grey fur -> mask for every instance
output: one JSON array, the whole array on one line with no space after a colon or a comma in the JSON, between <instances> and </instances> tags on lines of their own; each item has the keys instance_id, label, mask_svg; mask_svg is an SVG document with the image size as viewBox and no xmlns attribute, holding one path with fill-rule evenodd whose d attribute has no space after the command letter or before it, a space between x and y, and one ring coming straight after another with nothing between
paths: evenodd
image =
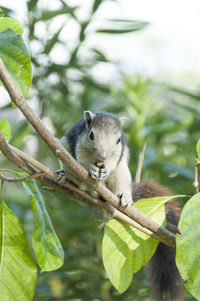
<instances>
[{"instance_id":1,"label":"grey fur","mask_svg":"<svg viewBox=\"0 0 200 301\"><path fill-rule=\"evenodd\" d=\"M84 118L83 118L76 122L72 128L66 134L61 140L61 142L64 146L78 162L86 168L93 179L104 182L109 189L119 196L119 199L122 206L126 206L132 204L132 185L131 176L128 168L129 152L125 136L122 130L122 125L124 122L125 118L119 118L113 114L105 112L99 112L93 113L89 111L84 111ZM86 186L81 184L71 172L63 165L66 174L66 178L74 182L83 189L88 190ZM104 163L104 168L98 167L98 163Z\"/></svg>"}]
</instances>

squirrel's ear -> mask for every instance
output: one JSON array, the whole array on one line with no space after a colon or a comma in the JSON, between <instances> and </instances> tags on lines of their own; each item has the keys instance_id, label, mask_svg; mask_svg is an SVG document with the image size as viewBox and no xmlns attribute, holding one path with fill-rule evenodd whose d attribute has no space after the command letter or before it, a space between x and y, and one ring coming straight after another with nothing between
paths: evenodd
<instances>
[{"instance_id":1,"label":"squirrel's ear","mask_svg":"<svg viewBox=\"0 0 200 301\"><path fill-rule=\"evenodd\" d=\"M121 117L119 118L121 125L122 127L123 125L127 119L126 117Z\"/></svg>"},{"instance_id":2,"label":"squirrel's ear","mask_svg":"<svg viewBox=\"0 0 200 301\"><path fill-rule=\"evenodd\" d=\"M96 114L94 114L90 111L84 111L84 117L86 121L86 127L89 128L91 124L91 122L93 119L95 115Z\"/></svg>"}]
</instances>

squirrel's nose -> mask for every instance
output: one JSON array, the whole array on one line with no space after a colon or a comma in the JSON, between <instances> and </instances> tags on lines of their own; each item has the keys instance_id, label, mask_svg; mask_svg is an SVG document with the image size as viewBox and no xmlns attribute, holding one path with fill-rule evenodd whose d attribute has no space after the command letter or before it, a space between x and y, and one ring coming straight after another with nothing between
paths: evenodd
<instances>
[{"instance_id":1,"label":"squirrel's nose","mask_svg":"<svg viewBox=\"0 0 200 301\"><path fill-rule=\"evenodd\" d=\"M100 159L101 160L105 160L107 157L107 153L105 152L103 152L99 155Z\"/></svg>"}]
</instances>

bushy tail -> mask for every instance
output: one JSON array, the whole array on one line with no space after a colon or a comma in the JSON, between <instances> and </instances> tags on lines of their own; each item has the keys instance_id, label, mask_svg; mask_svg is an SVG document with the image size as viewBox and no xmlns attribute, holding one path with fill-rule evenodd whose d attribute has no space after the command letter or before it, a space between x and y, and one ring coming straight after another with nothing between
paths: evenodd
<instances>
[{"instance_id":1,"label":"bushy tail","mask_svg":"<svg viewBox=\"0 0 200 301\"><path fill-rule=\"evenodd\" d=\"M146 267L147 274L150 284L150 289L153 300L158 301L182 301L184 297L183 288L183 283L175 262L176 250L160 242L153 256L147 264L147 269ZM133 197L134 201L144 198L159 196L170 195L169 190L162 186L149 181L150 182L143 182L139 184L133 184ZM167 223L176 227L178 223L180 215L180 209L177 203L171 201L166 204L166 213Z\"/></svg>"}]
</instances>

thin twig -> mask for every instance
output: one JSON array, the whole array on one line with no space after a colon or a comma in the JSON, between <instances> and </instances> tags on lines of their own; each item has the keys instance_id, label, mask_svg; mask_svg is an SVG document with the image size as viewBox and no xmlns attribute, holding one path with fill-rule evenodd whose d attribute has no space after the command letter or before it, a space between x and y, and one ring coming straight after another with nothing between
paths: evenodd
<instances>
[{"instance_id":1,"label":"thin twig","mask_svg":"<svg viewBox=\"0 0 200 301\"><path fill-rule=\"evenodd\" d=\"M16 155L9 147L5 140L3 135L1 131L0 132L0 148L2 152L8 160L12 162L20 168L27 172L27 173L31 174L37 172L37 170L36 170L29 165L23 160Z\"/></svg>"},{"instance_id":2,"label":"thin twig","mask_svg":"<svg viewBox=\"0 0 200 301\"><path fill-rule=\"evenodd\" d=\"M135 177L135 183L138 184L140 183L141 177L142 167L143 169L144 156L146 148L147 143L145 142L142 153L140 153L138 160L138 164Z\"/></svg>"},{"instance_id":3,"label":"thin twig","mask_svg":"<svg viewBox=\"0 0 200 301\"><path fill-rule=\"evenodd\" d=\"M35 173L25 177L18 178L14 178L8 177L4 175L0 174L0 178L2 181L11 182L18 183L30 180L30 179L37 178L45 175L43 174L45 173L40 172L36 173L38 172Z\"/></svg>"},{"instance_id":4,"label":"thin twig","mask_svg":"<svg viewBox=\"0 0 200 301\"><path fill-rule=\"evenodd\" d=\"M194 185L195 194L199 193L199 189L198 174L198 164L195 160L194 169L194 178L193 187Z\"/></svg>"},{"instance_id":5,"label":"thin twig","mask_svg":"<svg viewBox=\"0 0 200 301\"><path fill-rule=\"evenodd\" d=\"M57 175L48 167L42 163L30 156L24 152L13 146L9 144L8 144L10 149L19 157L25 161L30 163L35 168L40 171L52 178L56 180L57 180Z\"/></svg>"}]
</instances>

